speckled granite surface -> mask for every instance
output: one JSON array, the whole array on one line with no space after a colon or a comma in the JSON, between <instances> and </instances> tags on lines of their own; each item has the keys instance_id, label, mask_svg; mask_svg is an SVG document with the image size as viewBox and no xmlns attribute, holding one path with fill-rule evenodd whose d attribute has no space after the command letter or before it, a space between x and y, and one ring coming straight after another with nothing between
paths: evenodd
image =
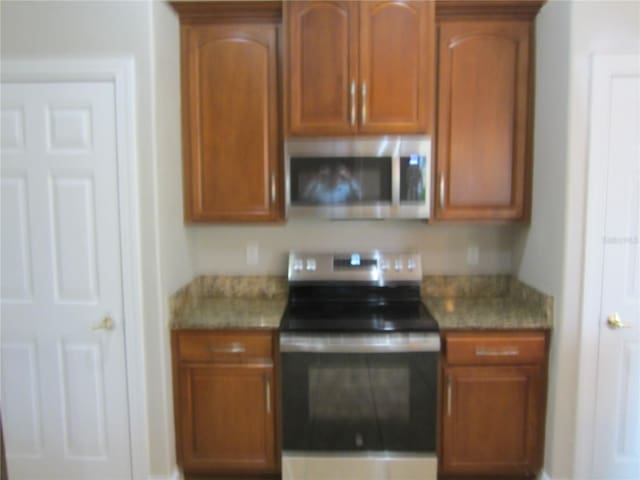
<instances>
[{"instance_id":1,"label":"speckled granite surface","mask_svg":"<svg viewBox=\"0 0 640 480\"><path fill-rule=\"evenodd\" d=\"M179 329L242 328L256 328L277 329L279 325L286 303L285 298L273 300L256 298L203 298L198 300L188 309L174 317L172 321L172 328Z\"/></svg>"},{"instance_id":2,"label":"speckled granite surface","mask_svg":"<svg viewBox=\"0 0 640 480\"><path fill-rule=\"evenodd\" d=\"M276 276L198 276L190 283L176 292L169 300L171 318L170 322L171 328L178 329L254 328L277 329L286 304L287 290L287 278Z\"/></svg>"},{"instance_id":3,"label":"speckled granite surface","mask_svg":"<svg viewBox=\"0 0 640 480\"><path fill-rule=\"evenodd\" d=\"M553 299L546 295L511 277L495 277L486 288L474 289L473 285L482 283L479 278L464 277L453 282L467 283L470 287L444 288L441 295L423 295L424 302L438 322L442 330L457 329L551 329L553 322ZM445 286L447 281L445 276Z\"/></svg>"},{"instance_id":4,"label":"speckled granite surface","mask_svg":"<svg viewBox=\"0 0 640 480\"><path fill-rule=\"evenodd\" d=\"M552 328L553 299L507 275L483 276L428 276L424 278L422 292L423 300L443 329L521 329ZM285 277L269 276L200 276L170 297L171 328L189 329L242 328L277 328L286 304L287 286Z\"/></svg>"}]
</instances>

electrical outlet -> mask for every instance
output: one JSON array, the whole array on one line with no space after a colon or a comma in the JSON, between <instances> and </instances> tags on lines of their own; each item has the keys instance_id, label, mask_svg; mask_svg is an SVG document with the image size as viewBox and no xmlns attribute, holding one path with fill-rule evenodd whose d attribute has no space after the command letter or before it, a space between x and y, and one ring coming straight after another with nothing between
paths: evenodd
<instances>
[{"instance_id":1,"label":"electrical outlet","mask_svg":"<svg viewBox=\"0 0 640 480\"><path fill-rule=\"evenodd\" d=\"M476 245L472 245L467 247L467 264L470 265L478 265L479 261L479 247Z\"/></svg>"},{"instance_id":2,"label":"electrical outlet","mask_svg":"<svg viewBox=\"0 0 640 480\"><path fill-rule=\"evenodd\" d=\"M258 264L259 254L258 244L254 243L247 243L246 248L246 261L247 265L254 266Z\"/></svg>"}]
</instances>

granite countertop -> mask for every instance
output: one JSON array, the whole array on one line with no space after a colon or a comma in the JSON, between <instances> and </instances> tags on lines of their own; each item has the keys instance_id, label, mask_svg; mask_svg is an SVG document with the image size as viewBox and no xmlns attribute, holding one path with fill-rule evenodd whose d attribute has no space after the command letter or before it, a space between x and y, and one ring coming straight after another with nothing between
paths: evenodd
<instances>
[{"instance_id":1,"label":"granite countertop","mask_svg":"<svg viewBox=\"0 0 640 480\"><path fill-rule=\"evenodd\" d=\"M250 329L254 328L277 329L286 305L286 299L235 298L204 298L197 300L188 308L173 317L171 324L172 329L203 329L236 328Z\"/></svg>"},{"instance_id":2,"label":"granite countertop","mask_svg":"<svg viewBox=\"0 0 640 480\"><path fill-rule=\"evenodd\" d=\"M498 297L496 298L427 298L422 300L439 323L441 330L466 329L551 329L551 317L544 307L533 302L511 297Z\"/></svg>"},{"instance_id":3,"label":"granite countertop","mask_svg":"<svg viewBox=\"0 0 640 480\"><path fill-rule=\"evenodd\" d=\"M553 299L509 276L461 277L429 277L424 283L423 300L443 330L461 329L552 329ZM286 304L286 280L278 277L225 277L198 277L171 297L170 302L171 317L170 326L174 329L221 329L228 328L251 329L278 329Z\"/></svg>"}]
</instances>

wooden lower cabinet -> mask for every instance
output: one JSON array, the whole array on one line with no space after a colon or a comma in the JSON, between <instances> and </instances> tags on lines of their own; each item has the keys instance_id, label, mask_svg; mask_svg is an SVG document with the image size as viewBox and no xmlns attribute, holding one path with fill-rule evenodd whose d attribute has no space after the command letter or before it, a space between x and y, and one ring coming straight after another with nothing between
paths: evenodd
<instances>
[{"instance_id":1,"label":"wooden lower cabinet","mask_svg":"<svg viewBox=\"0 0 640 480\"><path fill-rule=\"evenodd\" d=\"M185 472L214 474L233 473L260 474L276 473L278 468L276 452L276 421L275 368L271 354L265 358L264 351L270 352L273 339L270 332L248 334L204 331L200 333L173 331L173 343L176 439L179 464Z\"/></svg>"},{"instance_id":2,"label":"wooden lower cabinet","mask_svg":"<svg viewBox=\"0 0 640 480\"><path fill-rule=\"evenodd\" d=\"M541 469L543 452L546 393L546 336L545 332L518 333L445 334L442 374L440 473L444 475L534 475Z\"/></svg>"}]
</instances>

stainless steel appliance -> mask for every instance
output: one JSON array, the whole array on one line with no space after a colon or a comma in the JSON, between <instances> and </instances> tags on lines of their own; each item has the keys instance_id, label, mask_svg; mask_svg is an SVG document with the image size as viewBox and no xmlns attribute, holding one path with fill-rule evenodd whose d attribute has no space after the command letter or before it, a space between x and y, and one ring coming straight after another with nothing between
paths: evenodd
<instances>
[{"instance_id":1,"label":"stainless steel appliance","mask_svg":"<svg viewBox=\"0 0 640 480\"><path fill-rule=\"evenodd\" d=\"M435 480L437 476L436 441L437 367L440 344L438 325L420 300L421 270L420 256L415 254L391 254L376 252L343 254L289 254L289 301L280 325L280 338L282 393L282 480L412 480Z\"/></svg>"},{"instance_id":2,"label":"stainless steel appliance","mask_svg":"<svg viewBox=\"0 0 640 480\"><path fill-rule=\"evenodd\" d=\"M360 219L403 218L426 219L430 217L431 207L431 140L429 136L408 135L403 136L354 137L344 138L290 138L285 143L286 194L287 216L292 217L320 217L336 219Z\"/></svg>"}]
</instances>

